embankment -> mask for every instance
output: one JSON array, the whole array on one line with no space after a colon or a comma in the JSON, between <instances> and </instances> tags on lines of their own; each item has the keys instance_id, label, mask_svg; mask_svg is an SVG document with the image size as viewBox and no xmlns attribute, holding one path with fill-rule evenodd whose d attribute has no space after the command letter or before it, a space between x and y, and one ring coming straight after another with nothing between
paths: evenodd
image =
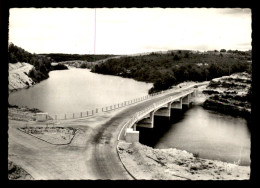
<instances>
[{"instance_id":1,"label":"embankment","mask_svg":"<svg viewBox=\"0 0 260 188\"><path fill-rule=\"evenodd\" d=\"M31 86L49 77L47 72L46 75L45 75L38 71L36 71L34 66L28 63L22 62L19 62L15 63L9 63L9 86L8 84L9 93L10 93L19 89L26 88ZM64 70L69 68L65 65L61 64L58 63L57 65L53 66L50 67L50 71L59 70ZM32 77L31 72L30 74L31 71L34 72Z\"/></svg>"},{"instance_id":2,"label":"embankment","mask_svg":"<svg viewBox=\"0 0 260 188\"><path fill-rule=\"evenodd\" d=\"M133 143L127 143L121 140L118 144L118 152L121 160L128 172L133 175L135 179L156 180L248 180L250 176L250 166L240 166L236 164L229 163L213 160L203 159L196 155L183 150L179 150L174 148L166 149L155 149L141 144L137 142Z\"/></svg>"},{"instance_id":3,"label":"embankment","mask_svg":"<svg viewBox=\"0 0 260 188\"><path fill-rule=\"evenodd\" d=\"M203 106L204 108L212 110L231 115L235 116L239 116L249 118L251 113L251 75L247 73L243 72L244 73L236 73L229 76L225 76L211 80L208 86L203 92L204 94L208 95L208 99L204 102Z\"/></svg>"},{"instance_id":4,"label":"embankment","mask_svg":"<svg viewBox=\"0 0 260 188\"><path fill-rule=\"evenodd\" d=\"M34 66L28 63L23 63L17 62L19 63L12 63L14 64L9 63L9 83L8 87L9 91L10 92L23 88L25 88L31 86L36 83L27 75L29 75L29 71L33 69Z\"/></svg>"}]
</instances>

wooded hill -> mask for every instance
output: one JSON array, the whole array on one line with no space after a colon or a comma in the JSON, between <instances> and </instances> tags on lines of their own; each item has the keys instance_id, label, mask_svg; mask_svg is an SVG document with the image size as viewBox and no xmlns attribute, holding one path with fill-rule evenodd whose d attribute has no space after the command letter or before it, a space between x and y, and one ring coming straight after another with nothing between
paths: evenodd
<instances>
[{"instance_id":1,"label":"wooded hill","mask_svg":"<svg viewBox=\"0 0 260 188\"><path fill-rule=\"evenodd\" d=\"M87 54L83 55L77 54L69 54L55 53L52 53L48 54L39 54L44 56L49 57L55 61L55 62L70 61L76 60L85 61L91 62L96 61L110 57L116 56L114 55L95 55Z\"/></svg>"},{"instance_id":2,"label":"wooded hill","mask_svg":"<svg viewBox=\"0 0 260 188\"><path fill-rule=\"evenodd\" d=\"M52 60L51 58L43 56L43 55L32 54L17 46L11 43L10 43L8 47L8 55L9 63L13 63L22 62L28 63L34 66L34 70L33 68L29 73L28 76L32 78L34 82L39 82L49 77L48 72L53 69L52 68L51 64Z\"/></svg>"},{"instance_id":3,"label":"wooded hill","mask_svg":"<svg viewBox=\"0 0 260 188\"><path fill-rule=\"evenodd\" d=\"M132 78L136 80L154 83L154 87L149 92L151 93L170 88L172 86L184 81L205 81L214 78L226 75L229 75L236 72L245 72L251 73L251 51L244 52L235 50L236 51L222 49L221 51L195 52L197 51L181 50L169 51L165 53L157 53L153 52L147 55L132 56L117 58L119 59L110 59L103 63L96 65L92 68L92 72L119 76L123 77Z\"/></svg>"}]
</instances>

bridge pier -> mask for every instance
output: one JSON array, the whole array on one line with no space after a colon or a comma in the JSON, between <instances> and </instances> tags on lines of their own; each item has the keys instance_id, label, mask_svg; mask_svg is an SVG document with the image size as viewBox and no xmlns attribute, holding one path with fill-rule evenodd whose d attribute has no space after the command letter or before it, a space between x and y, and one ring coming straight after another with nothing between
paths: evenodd
<instances>
[{"instance_id":1,"label":"bridge pier","mask_svg":"<svg viewBox=\"0 0 260 188\"><path fill-rule=\"evenodd\" d=\"M157 116L170 117L171 115L171 103L173 102L169 102L168 104L167 102L167 107L163 107L155 111L154 115Z\"/></svg>"},{"instance_id":2,"label":"bridge pier","mask_svg":"<svg viewBox=\"0 0 260 188\"><path fill-rule=\"evenodd\" d=\"M179 101L173 101L172 105L171 103L171 108L174 109L182 109L182 98L180 98Z\"/></svg>"},{"instance_id":3,"label":"bridge pier","mask_svg":"<svg viewBox=\"0 0 260 188\"><path fill-rule=\"evenodd\" d=\"M186 95L188 96L183 97L182 102L183 105L189 105L191 101L191 94Z\"/></svg>"},{"instance_id":4,"label":"bridge pier","mask_svg":"<svg viewBox=\"0 0 260 188\"><path fill-rule=\"evenodd\" d=\"M149 117L147 117L141 120L136 123L136 126L141 127L149 128L153 128L154 126L154 114L155 112L153 111L149 113Z\"/></svg>"},{"instance_id":5,"label":"bridge pier","mask_svg":"<svg viewBox=\"0 0 260 188\"><path fill-rule=\"evenodd\" d=\"M196 88L191 94L191 100L193 101L197 95L198 92Z\"/></svg>"}]
</instances>

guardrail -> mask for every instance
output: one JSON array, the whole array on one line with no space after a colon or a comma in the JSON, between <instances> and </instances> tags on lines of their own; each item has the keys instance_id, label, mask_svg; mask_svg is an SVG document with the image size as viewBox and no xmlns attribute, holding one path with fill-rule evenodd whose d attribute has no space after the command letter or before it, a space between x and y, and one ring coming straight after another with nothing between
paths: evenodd
<instances>
[{"instance_id":1,"label":"guardrail","mask_svg":"<svg viewBox=\"0 0 260 188\"><path fill-rule=\"evenodd\" d=\"M107 112L119 109L127 106L141 102L145 100L146 100L160 96L163 94L167 94L172 92L176 92L181 89L183 89L183 88L174 88L170 89L155 93L137 98L119 103L113 105L97 108L83 112L74 113L58 114L49 114L48 117L49 120L66 120L82 118L91 117L96 115L100 113ZM185 90L189 88L193 88L195 85L195 84L191 86L188 86ZM201 84L196 84L197 86L202 85L203 85L203 83Z\"/></svg>"}]
</instances>

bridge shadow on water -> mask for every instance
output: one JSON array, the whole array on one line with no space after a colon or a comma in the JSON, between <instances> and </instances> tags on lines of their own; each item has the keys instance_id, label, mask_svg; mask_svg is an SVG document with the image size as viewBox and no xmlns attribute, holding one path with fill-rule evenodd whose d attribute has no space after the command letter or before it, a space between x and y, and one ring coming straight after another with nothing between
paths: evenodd
<instances>
[{"instance_id":1,"label":"bridge shadow on water","mask_svg":"<svg viewBox=\"0 0 260 188\"><path fill-rule=\"evenodd\" d=\"M182 109L171 109L171 117L167 117L157 116L154 117L154 128L149 128L137 127L136 130L139 131L140 136L139 137L139 141L140 143L148 146L153 147L157 144L160 139L161 138L170 130L168 129L172 129L174 125L184 119L184 115L186 111L190 109L192 106L192 104L188 105L184 105L183 104Z\"/></svg>"}]
</instances>

